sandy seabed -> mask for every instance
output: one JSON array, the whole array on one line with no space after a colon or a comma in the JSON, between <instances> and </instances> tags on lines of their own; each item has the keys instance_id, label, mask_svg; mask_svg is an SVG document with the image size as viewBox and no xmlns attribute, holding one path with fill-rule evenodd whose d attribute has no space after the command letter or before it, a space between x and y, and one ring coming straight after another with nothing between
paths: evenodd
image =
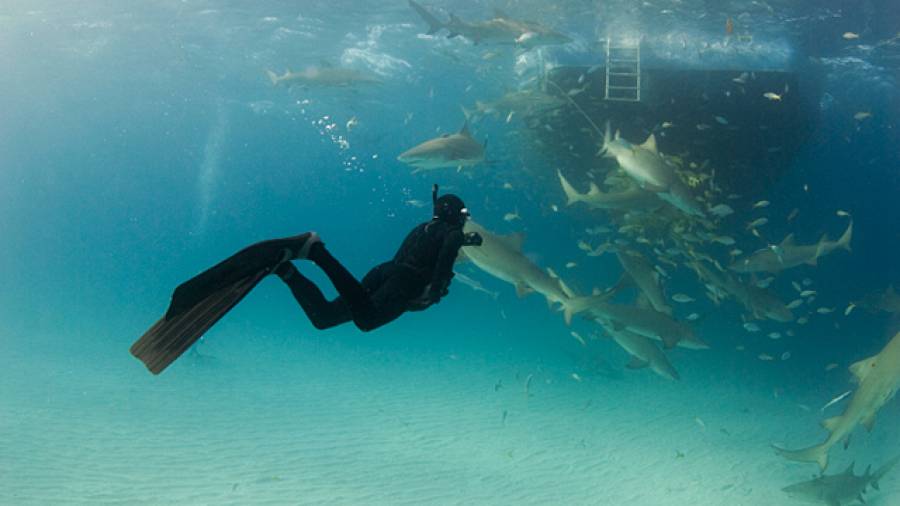
<instances>
[{"instance_id":1,"label":"sandy seabed","mask_svg":"<svg viewBox=\"0 0 900 506\"><path fill-rule=\"evenodd\" d=\"M124 352L108 356L81 356L47 349L40 353L7 353L0 361L4 379L0 389L0 505L85 504L276 504L568 504L738 506L799 504L779 491L782 486L811 477L816 467L787 462L774 455L769 444L782 441L794 446L815 442L825 434L814 425L821 418L815 409L807 413L769 392L737 391L726 383L699 379L691 370L705 363L694 355L678 356L684 381L669 383L646 371L624 371L619 379L509 354L474 353L463 350L406 351L348 344L335 333L327 341L309 337L273 343L255 350L209 344L203 348L206 357L188 356L157 378ZM873 453L876 466L894 452L877 448L893 438L889 421L869 437L861 434L858 451ZM880 493L869 493L869 505L900 505L900 475L884 478ZM835 448L830 473L842 470L849 461ZM895 405L886 416L898 416Z\"/></svg>"}]
</instances>

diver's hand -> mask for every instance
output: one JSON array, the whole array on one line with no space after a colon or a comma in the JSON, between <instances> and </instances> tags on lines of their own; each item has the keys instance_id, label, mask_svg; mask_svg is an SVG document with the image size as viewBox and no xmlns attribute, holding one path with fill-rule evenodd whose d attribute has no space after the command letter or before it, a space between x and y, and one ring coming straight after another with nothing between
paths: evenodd
<instances>
[{"instance_id":1,"label":"diver's hand","mask_svg":"<svg viewBox=\"0 0 900 506\"><path fill-rule=\"evenodd\" d=\"M463 246L481 246L483 243L483 238L479 233L475 232L464 233L464 237Z\"/></svg>"}]
</instances>

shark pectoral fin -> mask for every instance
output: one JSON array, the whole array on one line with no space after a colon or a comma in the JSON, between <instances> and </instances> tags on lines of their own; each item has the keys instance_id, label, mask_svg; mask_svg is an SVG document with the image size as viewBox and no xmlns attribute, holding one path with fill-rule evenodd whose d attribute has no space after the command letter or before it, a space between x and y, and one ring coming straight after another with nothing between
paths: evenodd
<instances>
[{"instance_id":1,"label":"shark pectoral fin","mask_svg":"<svg viewBox=\"0 0 900 506\"><path fill-rule=\"evenodd\" d=\"M626 365L627 368L632 369L639 369L644 368L649 366L649 362L642 360L636 356L632 356L628 363Z\"/></svg>"},{"instance_id":2,"label":"shark pectoral fin","mask_svg":"<svg viewBox=\"0 0 900 506\"><path fill-rule=\"evenodd\" d=\"M862 423L863 427L868 431L866 432L870 432L873 430L875 422L875 414L873 411L873 413L863 420Z\"/></svg>"},{"instance_id":3,"label":"shark pectoral fin","mask_svg":"<svg viewBox=\"0 0 900 506\"><path fill-rule=\"evenodd\" d=\"M809 259L804 262L805 264L813 266L817 266L817 260L819 256L820 256L818 250L816 254L816 255Z\"/></svg>"},{"instance_id":4,"label":"shark pectoral fin","mask_svg":"<svg viewBox=\"0 0 900 506\"><path fill-rule=\"evenodd\" d=\"M870 358L859 361L851 365L849 369L854 376L858 383L862 383L866 378L871 370L875 369L876 361L876 357L870 357Z\"/></svg>"},{"instance_id":5,"label":"shark pectoral fin","mask_svg":"<svg viewBox=\"0 0 900 506\"><path fill-rule=\"evenodd\" d=\"M815 462L819 465L820 470L824 472L828 465L828 446L824 444L799 450L789 450L773 445L772 446L776 451L777 454L789 460L800 462Z\"/></svg>"},{"instance_id":6,"label":"shark pectoral fin","mask_svg":"<svg viewBox=\"0 0 900 506\"><path fill-rule=\"evenodd\" d=\"M849 448L851 441L851 435L847 435L844 439L843 442L843 446L844 450L847 450Z\"/></svg>"},{"instance_id":7,"label":"shark pectoral fin","mask_svg":"<svg viewBox=\"0 0 900 506\"><path fill-rule=\"evenodd\" d=\"M519 282L515 285L516 289L516 293L519 298L523 298L533 291L532 289L523 283Z\"/></svg>"},{"instance_id":8,"label":"shark pectoral fin","mask_svg":"<svg viewBox=\"0 0 900 506\"><path fill-rule=\"evenodd\" d=\"M823 421L822 424L823 428L824 428L830 432L834 432L839 424L841 420L842 416L837 416L835 417L829 418Z\"/></svg>"}]
</instances>

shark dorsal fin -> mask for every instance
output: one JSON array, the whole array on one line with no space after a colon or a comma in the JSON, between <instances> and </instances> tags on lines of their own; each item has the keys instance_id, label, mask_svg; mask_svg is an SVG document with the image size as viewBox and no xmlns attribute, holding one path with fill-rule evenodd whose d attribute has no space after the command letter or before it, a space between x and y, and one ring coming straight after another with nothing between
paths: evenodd
<instances>
[{"instance_id":1,"label":"shark dorsal fin","mask_svg":"<svg viewBox=\"0 0 900 506\"><path fill-rule=\"evenodd\" d=\"M868 375L871 370L875 367L876 361L876 357L870 357L870 358L859 361L851 365L849 369L859 383L862 383Z\"/></svg>"},{"instance_id":2,"label":"shark dorsal fin","mask_svg":"<svg viewBox=\"0 0 900 506\"><path fill-rule=\"evenodd\" d=\"M620 131L617 129L614 135L614 140L617 140L621 138Z\"/></svg>"},{"instance_id":3,"label":"shark dorsal fin","mask_svg":"<svg viewBox=\"0 0 900 506\"><path fill-rule=\"evenodd\" d=\"M469 124L468 120L465 120L463 125L458 134L464 136L471 137L471 135L469 129Z\"/></svg>"},{"instance_id":4,"label":"shark dorsal fin","mask_svg":"<svg viewBox=\"0 0 900 506\"><path fill-rule=\"evenodd\" d=\"M795 242L794 233L789 233L783 240L780 245L783 247L786 246L790 246L795 244Z\"/></svg>"},{"instance_id":5,"label":"shark dorsal fin","mask_svg":"<svg viewBox=\"0 0 900 506\"><path fill-rule=\"evenodd\" d=\"M641 147L653 153L658 153L657 145L655 135L651 133L650 135L642 145L641 143Z\"/></svg>"},{"instance_id":6,"label":"shark dorsal fin","mask_svg":"<svg viewBox=\"0 0 900 506\"><path fill-rule=\"evenodd\" d=\"M845 471L844 474L847 475L853 475L854 473L855 462L851 462L851 463Z\"/></svg>"}]
</instances>

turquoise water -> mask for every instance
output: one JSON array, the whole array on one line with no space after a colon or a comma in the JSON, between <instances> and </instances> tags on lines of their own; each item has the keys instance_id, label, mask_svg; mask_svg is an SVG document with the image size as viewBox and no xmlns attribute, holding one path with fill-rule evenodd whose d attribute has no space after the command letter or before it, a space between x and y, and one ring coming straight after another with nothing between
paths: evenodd
<instances>
[{"instance_id":1,"label":"turquoise water","mask_svg":"<svg viewBox=\"0 0 900 506\"><path fill-rule=\"evenodd\" d=\"M826 438L819 421L842 414L850 398L822 410L831 399L856 388L847 367L880 351L898 331L896 307L873 297L900 283L896 253L900 240L897 71L900 23L890 2L841 3L735 2L721 8L688 1L656 3L533 2L422 4L438 18L534 20L571 40L535 47L424 35L427 25L406 2L85 2L8 2L0 11L0 351L0 504L796 504L781 489L819 472L817 465L784 460L771 447L804 448ZM581 295L615 286L624 272L613 250L637 250L658 269L668 306L711 348L664 350L680 381L626 366L629 356L597 322L577 316L571 325L538 294L517 298L514 287L468 261L455 268L497 296L454 282L442 303L367 334L350 325L317 332L278 278L267 279L161 376L151 375L127 350L166 310L174 286L252 242L314 230L357 277L391 256L412 226L429 219L431 184L462 196L477 222L495 234L525 233L521 259L554 272ZM557 169L582 193L594 182L608 192L634 182L610 159L597 156L605 121L636 145L652 134L685 185L694 174L709 228L659 198L655 211L630 214L567 204ZM803 245L840 237L852 219L851 252L840 249L776 274L768 288L786 305L799 298L791 323L755 317L730 294L716 304L690 264L705 254L727 268L734 250L778 249L789 232ZM879 465L900 453L899 402L885 402L870 433L856 427L847 450L835 444L827 474ZM416 174L396 156L418 143L461 129L467 114L474 139L487 144L483 162L459 171L453 166ZM605 38L641 33L644 102L604 102ZM273 86L265 72L352 68L378 84ZM556 100L548 111L520 105L495 114L477 109L519 89ZM900 471L866 494L869 505L900 504ZM296 264L331 296L334 288L310 262ZM766 285L766 272L735 276L744 287ZM612 300L633 306L639 290L628 285ZM601 256L587 256L579 241L612 249ZM709 209L726 203L734 213L719 219ZM712 236L691 242L679 226Z\"/></svg>"}]
</instances>

